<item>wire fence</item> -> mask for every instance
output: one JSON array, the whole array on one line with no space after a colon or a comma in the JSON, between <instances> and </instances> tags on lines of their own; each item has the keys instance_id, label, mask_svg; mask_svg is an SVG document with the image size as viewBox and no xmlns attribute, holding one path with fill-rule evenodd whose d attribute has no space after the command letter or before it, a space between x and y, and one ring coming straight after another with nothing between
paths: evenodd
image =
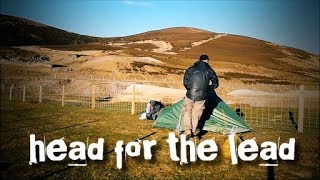
<instances>
[{"instance_id":1,"label":"wire fence","mask_svg":"<svg viewBox=\"0 0 320 180\"><path fill-rule=\"evenodd\" d=\"M56 103L62 106L80 106L78 107L118 110L127 113L138 114L145 111L146 105L150 99L160 99L165 106L175 103L184 97L185 91L182 82L171 80L141 80L134 79L128 80L124 79L120 80L110 79L85 78L79 79L59 78L56 77L52 78L42 78L30 80L22 79L1 79L1 99L5 101L16 101L42 103ZM258 127L275 128L286 130L298 130L301 132L319 132L319 87L265 84L251 83L237 83L225 81L221 81L217 93L230 107L238 112L248 124L252 128Z\"/></svg>"}]
</instances>

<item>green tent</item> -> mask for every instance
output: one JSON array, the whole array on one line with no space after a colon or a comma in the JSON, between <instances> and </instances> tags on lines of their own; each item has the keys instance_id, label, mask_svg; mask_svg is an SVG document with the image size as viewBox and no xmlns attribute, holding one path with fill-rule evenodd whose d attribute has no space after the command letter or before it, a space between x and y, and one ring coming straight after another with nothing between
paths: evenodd
<instances>
[{"instance_id":1,"label":"green tent","mask_svg":"<svg viewBox=\"0 0 320 180\"><path fill-rule=\"evenodd\" d=\"M251 130L241 117L237 115L235 111L233 110L214 93L209 93L205 105L205 109L201 118L198 125L198 129L202 129L208 131L217 132L227 134L233 129L231 128L236 128L237 133L247 132ZM154 127L162 127L172 129L176 129L181 128L178 130L183 131L183 113L181 113L183 106L184 101L183 99L178 102L172 105L161 110L154 124ZM180 127L178 124L181 118Z\"/></svg>"}]
</instances>

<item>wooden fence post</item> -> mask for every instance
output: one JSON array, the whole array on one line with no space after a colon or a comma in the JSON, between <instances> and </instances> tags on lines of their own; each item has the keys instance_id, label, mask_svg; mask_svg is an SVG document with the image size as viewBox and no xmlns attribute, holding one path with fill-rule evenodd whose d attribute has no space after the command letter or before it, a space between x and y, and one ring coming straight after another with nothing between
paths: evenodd
<instances>
[{"instance_id":1,"label":"wooden fence post","mask_svg":"<svg viewBox=\"0 0 320 180\"><path fill-rule=\"evenodd\" d=\"M39 90L39 103L42 103L42 85L40 85Z\"/></svg>"},{"instance_id":2,"label":"wooden fence post","mask_svg":"<svg viewBox=\"0 0 320 180\"><path fill-rule=\"evenodd\" d=\"M135 85L133 85L132 90L132 100L131 113L132 115L135 114L135 93L136 95L135 89Z\"/></svg>"},{"instance_id":3,"label":"wooden fence post","mask_svg":"<svg viewBox=\"0 0 320 180\"><path fill-rule=\"evenodd\" d=\"M92 109L95 109L96 105L95 99L96 93L96 86L94 83L92 86L92 92L91 90L92 96Z\"/></svg>"},{"instance_id":4,"label":"wooden fence post","mask_svg":"<svg viewBox=\"0 0 320 180\"><path fill-rule=\"evenodd\" d=\"M9 91L9 101L12 101L12 97L13 85L11 85Z\"/></svg>"},{"instance_id":5,"label":"wooden fence post","mask_svg":"<svg viewBox=\"0 0 320 180\"><path fill-rule=\"evenodd\" d=\"M62 89L62 105L61 103L62 107L64 107L65 95L65 87L63 84Z\"/></svg>"},{"instance_id":6,"label":"wooden fence post","mask_svg":"<svg viewBox=\"0 0 320 180\"><path fill-rule=\"evenodd\" d=\"M2 84L2 90L1 88L3 94L4 92L5 94L5 86L6 85Z\"/></svg>"},{"instance_id":7,"label":"wooden fence post","mask_svg":"<svg viewBox=\"0 0 320 180\"><path fill-rule=\"evenodd\" d=\"M26 88L26 86L23 86L23 91L22 98L22 102L25 102Z\"/></svg>"},{"instance_id":8,"label":"wooden fence post","mask_svg":"<svg viewBox=\"0 0 320 180\"><path fill-rule=\"evenodd\" d=\"M298 120L298 132L303 132L303 128L304 112L304 98L303 93L304 89L304 85L300 85L299 100Z\"/></svg>"}]
</instances>

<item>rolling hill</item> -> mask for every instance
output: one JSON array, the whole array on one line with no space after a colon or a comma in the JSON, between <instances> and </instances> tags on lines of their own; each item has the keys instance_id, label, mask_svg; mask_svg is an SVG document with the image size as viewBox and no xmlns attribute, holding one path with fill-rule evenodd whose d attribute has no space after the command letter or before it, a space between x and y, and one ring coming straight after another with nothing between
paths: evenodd
<instances>
[{"instance_id":1,"label":"rolling hill","mask_svg":"<svg viewBox=\"0 0 320 180\"><path fill-rule=\"evenodd\" d=\"M319 63L319 56L299 49L279 45L269 42L244 36L216 33L194 28L186 27L178 27L176 28L171 28L147 32L131 36L121 38L122 41L138 41L150 39L158 41L165 41L169 43L174 47L171 50L176 56L197 59L202 54L208 54L215 61L230 62L253 65L261 65L270 68L280 69L282 65L292 70L301 68L301 62ZM308 66L308 68L315 69L311 66ZM293 62L297 61L297 63Z\"/></svg>"},{"instance_id":2,"label":"rolling hill","mask_svg":"<svg viewBox=\"0 0 320 180\"><path fill-rule=\"evenodd\" d=\"M1 34L0 41L2 46L9 46L32 45L59 45L76 44L80 44L94 42L98 42L100 38L82 35L65 31L60 29L43 24L32 21L22 18L11 16L0 14L0 27L2 31Z\"/></svg>"},{"instance_id":3,"label":"rolling hill","mask_svg":"<svg viewBox=\"0 0 320 180\"><path fill-rule=\"evenodd\" d=\"M107 72L112 72L116 69L123 73L134 73L151 74L157 73L162 75L167 74L175 74L182 75L184 69L191 65L202 54L208 54L211 60L210 64L216 68L220 77L228 79L262 79L264 82L269 81L283 81L292 82L297 81L302 82L307 81L319 83L319 64L320 60L319 55L313 54L296 48L288 47L257 39L233 34L217 33L191 27L176 27L150 31L129 36L108 38L85 36L69 32L39 23L13 16L1 15L0 17L1 21L0 26L2 30L1 41L1 46L14 46L39 45L46 48L65 51L75 51L102 50L102 53L86 57L87 62L99 57L99 61L96 63L97 69L90 67L90 73ZM131 61L132 57L149 57L161 61L162 65L142 62ZM121 59L109 66L105 65L107 59L111 57L114 59ZM47 56L42 49L38 49L36 52ZM67 55L59 58L67 60ZM75 65L80 66L85 68L85 64ZM7 57L8 48L5 53ZM108 53L112 55L107 57ZM70 63L66 61L65 65Z\"/></svg>"}]
</instances>

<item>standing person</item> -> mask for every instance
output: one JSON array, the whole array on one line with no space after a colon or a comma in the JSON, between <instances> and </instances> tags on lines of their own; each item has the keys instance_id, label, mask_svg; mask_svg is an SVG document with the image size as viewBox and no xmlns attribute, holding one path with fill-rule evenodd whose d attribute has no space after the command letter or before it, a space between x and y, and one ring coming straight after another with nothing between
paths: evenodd
<instances>
[{"instance_id":1,"label":"standing person","mask_svg":"<svg viewBox=\"0 0 320 180\"><path fill-rule=\"evenodd\" d=\"M198 122L202 114L205 107L205 102L207 95L208 91L216 89L219 85L218 78L215 72L208 63L210 58L206 55L201 55L198 61L193 65L186 70L183 81L185 87L187 91L184 100L184 126L185 134L187 138L194 137L197 128Z\"/></svg>"}]
</instances>

